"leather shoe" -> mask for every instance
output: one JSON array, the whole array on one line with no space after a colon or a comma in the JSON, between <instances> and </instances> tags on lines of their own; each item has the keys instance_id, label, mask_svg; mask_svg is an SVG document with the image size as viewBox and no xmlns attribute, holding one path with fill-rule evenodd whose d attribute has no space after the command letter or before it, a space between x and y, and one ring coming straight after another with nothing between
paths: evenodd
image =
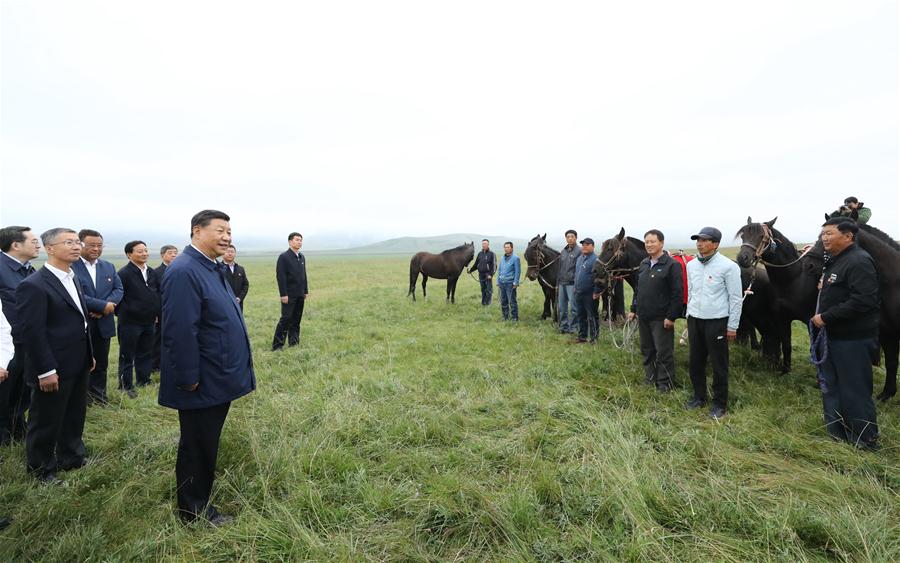
<instances>
[{"instance_id":1,"label":"leather shoe","mask_svg":"<svg viewBox=\"0 0 900 563\"><path fill-rule=\"evenodd\" d=\"M690 410L691 409L697 409L705 406L706 402L705 400L696 398L694 398L687 403L685 408Z\"/></svg>"},{"instance_id":2,"label":"leather shoe","mask_svg":"<svg viewBox=\"0 0 900 563\"><path fill-rule=\"evenodd\" d=\"M11 523L11 519L7 517L0 517L0 531L1 531L9 527Z\"/></svg>"},{"instance_id":3,"label":"leather shoe","mask_svg":"<svg viewBox=\"0 0 900 563\"><path fill-rule=\"evenodd\" d=\"M61 464L58 467L60 470L67 471L78 469L83 467L87 465L87 460L84 458L71 463Z\"/></svg>"},{"instance_id":4,"label":"leather shoe","mask_svg":"<svg viewBox=\"0 0 900 563\"><path fill-rule=\"evenodd\" d=\"M37 480L42 484L47 485L65 485L65 482L56 475L54 471L49 473L43 474L37 476Z\"/></svg>"},{"instance_id":5,"label":"leather shoe","mask_svg":"<svg viewBox=\"0 0 900 563\"><path fill-rule=\"evenodd\" d=\"M211 527L220 527L229 524L235 520L233 516L221 513L213 506L209 506L206 512L206 519Z\"/></svg>"},{"instance_id":6,"label":"leather shoe","mask_svg":"<svg viewBox=\"0 0 900 563\"><path fill-rule=\"evenodd\" d=\"M127 396L131 399L135 399L138 395L136 390L132 389L127 389L126 392Z\"/></svg>"},{"instance_id":7,"label":"leather shoe","mask_svg":"<svg viewBox=\"0 0 900 563\"><path fill-rule=\"evenodd\" d=\"M719 406L713 406L710 412L710 417L714 419L720 419L726 416L726 408Z\"/></svg>"}]
</instances>

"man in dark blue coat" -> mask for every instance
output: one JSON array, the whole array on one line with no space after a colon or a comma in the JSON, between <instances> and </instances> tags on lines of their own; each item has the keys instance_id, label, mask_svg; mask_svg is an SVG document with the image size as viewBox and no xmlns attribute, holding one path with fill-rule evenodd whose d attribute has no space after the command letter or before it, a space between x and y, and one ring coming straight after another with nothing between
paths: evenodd
<instances>
[{"instance_id":1,"label":"man in dark blue coat","mask_svg":"<svg viewBox=\"0 0 900 563\"><path fill-rule=\"evenodd\" d=\"M10 226L0 229L0 297L3 313L14 330L17 324L15 291L18 285L27 277L36 271L29 261L37 258L41 247L40 241L30 228L25 226ZM8 367L8 378L0 384L0 446L7 445L14 439L23 439L25 435L25 414L30 402L30 394L23 375L23 355L20 347L16 345L15 354Z\"/></svg>"},{"instance_id":2,"label":"man in dark blue coat","mask_svg":"<svg viewBox=\"0 0 900 563\"><path fill-rule=\"evenodd\" d=\"M96 365L90 376L88 402L103 405L108 403L107 386L108 357L111 337L116 334L114 315L115 309L124 296L123 286L113 264L101 258L104 246L103 237L97 230L83 229L77 234L83 245L80 260L72 264L72 269L81 284L85 301L89 312L89 326Z\"/></svg>"},{"instance_id":3,"label":"man in dark blue coat","mask_svg":"<svg viewBox=\"0 0 900 563\"><path fill-rule=\"evenodd\" d=\"M220 513L210 502L220 436L231 402L255 389L256 383L252 362L250 343L243 317L232 289L225 279L223 265L215 259L225 254L231 242L230 217L221 211L203 210L191 219L191 244L169 265L162 283L162 347L159 404L178 410L181 434L176 465L178 512L183 521L189 522L201 517L216 526L229 522L231 517Z\"/></svg>"}]
</instances>

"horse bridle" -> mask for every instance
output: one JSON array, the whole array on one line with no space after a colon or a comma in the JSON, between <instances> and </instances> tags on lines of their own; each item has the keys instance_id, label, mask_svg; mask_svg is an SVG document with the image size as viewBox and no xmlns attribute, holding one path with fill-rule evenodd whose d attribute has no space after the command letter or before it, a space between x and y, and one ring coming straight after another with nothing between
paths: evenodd
<instances>
[{"instance_id":1,"label":"horse bridle","mask_svg":"<svg viewBox=\"0 0 900 563\"><path fill-rule=\"evenodd\" d=\"M770 247L773 242L779 242L773 235L769 226L765 223L761 223L763 235L759 243L755 246L749 243L742 243L741 247L748 247L754 250L754 256L751 267L755 268L757 264L761 263L767 267L780 268L790 267L806 257L813 247L811 246L804 251L797 259L787 264L776 264L766 261L763 257Z\"/></svg>"},{"instance_id":2,"label":"horse bridle","mask_svg":"<svg viewBox=\"0 0 900 563\"><path fill-rule=\"evenodd\" d=\"M526 273L529 271L536 270L538 279L554 290L557 290L557 286L546 280L541 273L545 269L557 261L561 255L555 258L542 266L541 264L543 260L543 243L538 244L533 246L529 244L529 247L534 248L537 254L536 259L536 264L534 265L529 264Z\"/></svg>"},{"instance_id":3,"label":"horse bridle","mask_svg":"<svg viewBox=\"0 0 900 563\"><path fill-rule=\"evenodd\" d=\"M597 262L601 265L601 269L609 276L611 281L615 282L626 278L639 269L640 265L631 268L627 267L611 268L609 266L618 262L625 254L626 247L628 243L628 238L623 238L608 261L604 262L598 258Z\"/></svg>"}]
</instances>

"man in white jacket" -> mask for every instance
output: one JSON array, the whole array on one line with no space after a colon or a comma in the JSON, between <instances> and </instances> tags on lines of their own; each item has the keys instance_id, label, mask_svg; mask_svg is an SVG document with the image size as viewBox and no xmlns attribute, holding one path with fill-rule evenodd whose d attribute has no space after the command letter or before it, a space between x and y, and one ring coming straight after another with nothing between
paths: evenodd
<instances>
[{"instance_id":1,"label":"man in white jacket","mask_svg":"<svg viewBox=\"0 0 900 563\"><path fill-rule=\"evenodd\" d=\"M688 289L688 301L687 310L690 353L689 358L689 368L693 391L693 398L686 406L690 409L701 408L707 403L706 369L707 359L711 360L713 375L713 396L710 416L717 419L726 415L728 392L729 357L728 345L735 340L742 309L742 288L740 270L735 262L717 252L722 234L714 227L705 227L691 238L696 241L699 256L687 265Z\"/></svg>"}]
</instances>

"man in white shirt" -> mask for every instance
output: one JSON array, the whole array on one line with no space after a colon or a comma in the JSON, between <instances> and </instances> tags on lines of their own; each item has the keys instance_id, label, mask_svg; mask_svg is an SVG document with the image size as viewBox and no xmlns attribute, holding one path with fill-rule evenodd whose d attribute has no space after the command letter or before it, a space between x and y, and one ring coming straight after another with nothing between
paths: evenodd
<instances>
[{"instance_id":1,"label":"man in white shirt","mask_svg":"<svg viewBox=\"0 0 900 563\"><path fill-rule=\"evenodd\" d=\"M707 359L711 359L713 375L713 398L710 416L717 419L725 416L727 408L729 364L729 343L735 341L742 310L742 288L740 270L736 263L718 253L722 233L714 227L705 227L691 238L696 241L699 256L687 264L688 298L687 312L690 353L689 368L693 391L692 400L688 402L687 408L692 409L704 407L707 401L706 370Z\"/></svg>"},{"instance_id":2,"label":"man in white shirt","mask_svg":"<svg viewBox=\"0 0 900 563\"><path fill-rule=\"evenodd\" d=\"M82 439L87 399L89 373L93 366L91 343L88 328L88 310L70 264L80 260L81 242L72 229L54 228L40 235L48 257L44 267L18 285L16 295L18 324L15 329L14 339L24 355L26 381L32 387L31 406L26 437L27 468L43 483L60 483L56 471L76 469L85 465L85 447Z\"/></svg>"}]
</instances>

